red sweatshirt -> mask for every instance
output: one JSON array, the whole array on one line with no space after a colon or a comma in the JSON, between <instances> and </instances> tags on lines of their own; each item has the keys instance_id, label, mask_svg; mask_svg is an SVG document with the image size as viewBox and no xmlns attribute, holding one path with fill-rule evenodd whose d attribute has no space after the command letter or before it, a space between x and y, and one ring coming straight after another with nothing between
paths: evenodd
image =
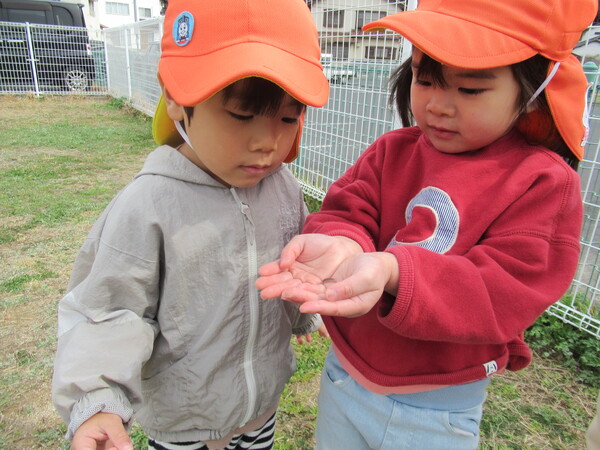
<instances>
[{"instance_id":1,"label":"red sweatshirt","mask_svg":"<svg viewBox=\"0 0 600 450\"><path fill-rule=\"evenodd\" d=\"M367 149L350 169L329 189L320 211L309 216L302 232L346 236L358 242L365 251L388 251L396 256L399 267L399 280L397 297L385 294L369 313L357 318L324 318L333 342L355 369L372 382L384 387L426 384L459 384L484 378L501 369L519 370L529 364L532 355L523 340L523 331L568 289L578 264L582 209L579 176L559 156L542 147L529 145L516 130L484 149L462 154L445 154L436 150L418 128L412 127L386 133Z\"/></svg>"}]
</instances>

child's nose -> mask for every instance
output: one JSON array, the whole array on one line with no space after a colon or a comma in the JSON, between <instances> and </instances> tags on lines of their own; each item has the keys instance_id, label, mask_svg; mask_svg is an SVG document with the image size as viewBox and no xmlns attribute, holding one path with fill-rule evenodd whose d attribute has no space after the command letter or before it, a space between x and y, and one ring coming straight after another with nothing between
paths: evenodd
<instances>
[{"instance_id":1,"label":"child's nose","mask_svg":"<svg viewBox=\"0 0 600 450\"><path fill-rule=\"evenodd\" d=\"M446 90L437 88L432 93L427 104L427 111L435 115L443 115L450 116L454 114L455 110L453 102L450 94Z\"/></svg>"},{"instance_id":2,"label":"child's nose","mask_svg":"<svg viewBox=\"0 0 600 450\"><path fill-rule=\"evenodd\" d=\"M250 146L250 151L254 151L271 152L277 149L280 133L279 127L277 125L277 121L266 118L263 119L265 120L257 121L255 128L254 128Z\"/></svg>"}]
</instances>

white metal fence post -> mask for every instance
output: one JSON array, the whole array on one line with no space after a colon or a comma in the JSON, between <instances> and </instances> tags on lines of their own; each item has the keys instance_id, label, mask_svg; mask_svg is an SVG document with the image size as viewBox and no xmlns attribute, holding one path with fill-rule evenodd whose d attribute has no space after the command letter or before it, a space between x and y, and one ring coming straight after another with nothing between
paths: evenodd
<instances>
[{"instance_id":1,"label":"white metal fence post","mask_svg":"<svg viewBox=\"0 0 600 450\"><path fill-rule=\"evenodd\" d=\"M106 88L109 93L111 88L110 75L110 64L108 63L109 59L108 50L107 39L107 35L106 30L102 30L102 32L101 32L104 48L104 63L105 67L106 87Z\"/></svg>"},{"instance_id":2,"label":"white metal fence post","mask_svg":"<svg viewBox=\"0 0 600 450\"><path fill-rule=\"evenodd\" d=\"M131 74L131 70L129 52L129 28L123 28L125 48L125 56L127 80L128 94L128 98L131 99L132 95Z\"/></svg>"},{"instance_id":3,"label":"white metal fence post","mask_svg":"<svg viewBox=\"0 0 600 450\"><path fill-rule=\"evenodd\" d=\"M26 41L28 50L30 66L33 80L34 84L35 95L39 98L40 93L38 81L36 63L37 61L34 54L33 47L33 42L31 34L30 23L26 21L25 25L26 29Z\"/></svg>"}]
</instances>

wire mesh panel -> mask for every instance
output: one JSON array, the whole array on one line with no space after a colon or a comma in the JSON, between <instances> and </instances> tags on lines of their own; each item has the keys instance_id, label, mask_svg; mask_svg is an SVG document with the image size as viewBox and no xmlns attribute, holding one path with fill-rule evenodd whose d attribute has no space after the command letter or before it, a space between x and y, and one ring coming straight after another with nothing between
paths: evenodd
<instances>
[{"instance_id":1,"label":"wire mesh panel","mask_svg":"<svg viewBox=\"0 0 600 450\"><path fill-rule=\"evenodd\" d=\"M32 92L36 94L93 93L105 94L105 86L96 76L97 71L103 71L103 57L95 58L86 28L77 27L5 22L0 22L0 93L27 93Z\"/></svg>"},{"instance_id":2,"label":"wire mesh panel","mask_svg":"<svg viewBox=\"0 0 600 450\"><path fill-rule=\"evenodd\" d=\"M550 308L549 312L582 329L600 337L600 194L600 99L598 95L599 85L600 45L600 26L593 26L585 32L582 39L573 52L580 57L589 83L588 96L588 107L590 131L583 161L581 162L578 170L581 177L584 214L581 242L582 249L578 268L568 296Z\"/></svg>"},{"instance_id":3,"label":"wire mesh panel","mask_svg":"<svg viewBox=\"0 0 600 450\"><path fill-rule=\"evenodd\" d=\"M320 200L333 182L343 174L363 151L379 136L397 126L393 110L388 104L388 81L391 74L399 64L402 56L402 45L398 35L391 33L366 34L362 30L363 25L378 18L407 9L406 1L359 0L308 1L318 30L322 55L321 60L324 72L330 82L330 99L325 107L318 109L308 108L300 155L291 167L307 194Z\"/></svg>"},{"instance_id":4,"label":"wire mesh panel","mask_svg":"<svg viewBox=\"0 0 600 450\"><path fill-rule=\"evenodd\" d=\"M134 107L152 116L160 95L160 87L157 80L157 67L160 56L160 41L162 34L162 18L139 22L131 25L110 28L105 30L106 45L109 83L109 92L116 97L127 97Z\"/></svg>"}]
</instances>

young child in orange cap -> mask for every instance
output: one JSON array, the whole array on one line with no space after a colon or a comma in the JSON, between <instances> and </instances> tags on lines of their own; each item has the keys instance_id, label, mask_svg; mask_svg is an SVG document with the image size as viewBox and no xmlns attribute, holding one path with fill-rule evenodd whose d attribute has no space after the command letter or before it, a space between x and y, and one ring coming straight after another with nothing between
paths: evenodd
<instances>
[{"instance_id":1,"label":"young child in orange cap","mask_svg":"<svg viewBox=\"0 0 600 450\"><path fill-rule=\"evenodd\" d=\"M582 159L586 137L585 103L587 83L581 65L570 52L597 13L596 0L420 0L416 10L391 15L364 26L366 31L392 29L413 43L412 56L397 69L392 80L392 94L405 127L378 138L328 191L320 211L309 216L302 233L285 246L280 259L262 267L257 284L263 298L280 297L301 304L301 312L322 313L333 343L322 376L316 435L318 449L476 449L483 406L490 377L505 370L520 370L529 364L532 355L523 338L524 330L568 289L578 264L582 208L577 162Z\"/></svg>"},{"instance_id":2,"label":"young child in orange cap","mask_svg":"<svg viewBox=\"0 0 600 450\"><path fill-rule=\"evenodd\" d=\"M161 145L149 155L142 170L113 200L95 224L77 258L66 295L59 304L59 334L53 385L53 401L67 425L73 448L133 448L126 431L134 415L149 438L149 449L269 449L273 444L275 413L282 390L296 368L290 340L293 333L301 337L318 329L325 333L319 315L303 314L289 302L263 302L254 286L258 267L277 257L285 244L301 230L306 214L301 188L284 164L297 156L306 105L318 107L327 103L329 86L321 66L317 31L304 0L170 0L166 13L159 71L162 93L153 122L155 140Z\"/></svg>"}]
</instances>

